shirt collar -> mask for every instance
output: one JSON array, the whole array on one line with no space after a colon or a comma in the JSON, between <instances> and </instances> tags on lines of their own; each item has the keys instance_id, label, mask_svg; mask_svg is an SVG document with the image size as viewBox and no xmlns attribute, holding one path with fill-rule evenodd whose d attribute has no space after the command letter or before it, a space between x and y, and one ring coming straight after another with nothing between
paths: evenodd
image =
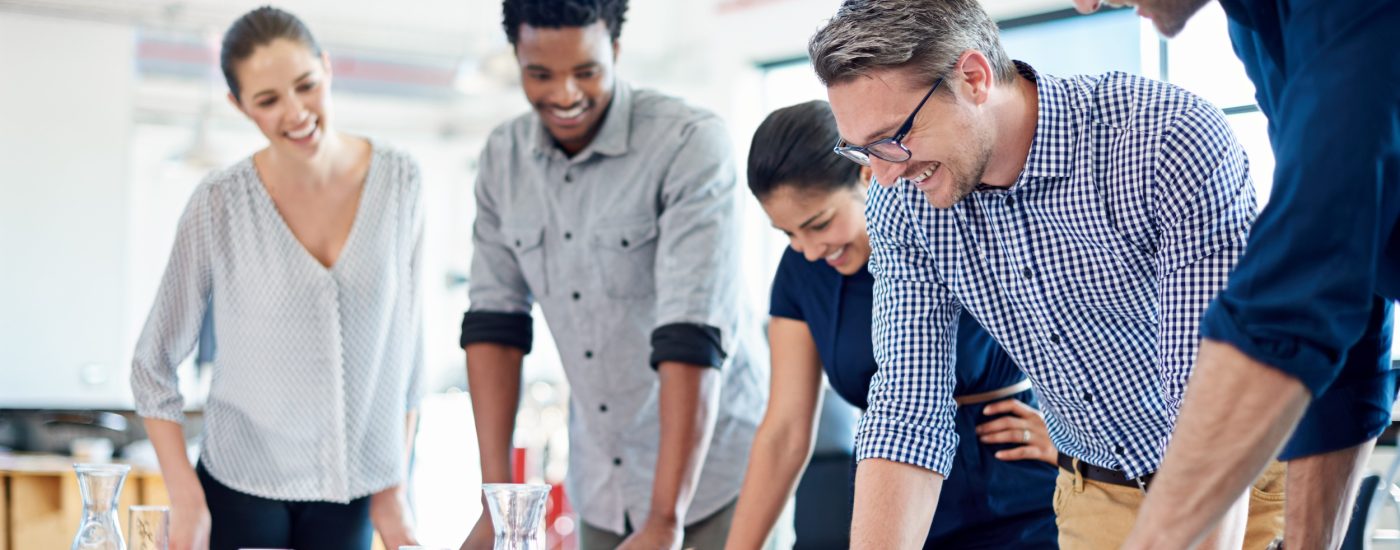
<instances>
[{"instance_id":1,"label":"shirt collar","mask_svg":"<svg viewBox=\"0 0 1400 550\"><path fill-rule=\"evenodd\" d=\"M1065 81L1049 75L1040 74L1028 64L1016 60L1016 66L1020 75L1036 83L1038 110L1035 132L1026 162L1019 180L1035 178L1067 178L1072 174L1074 154L1080 123L1078 113L1079 107L1073 99Z\"/></svg>"},{"instance_id":2,"label":"shirt collar","mask_svg":"<svg viewBox=\"0 0 1400 550\"><path fill-rule=\"evenodd\" d=\"M615 85L609 107L598 132L590 143L571 160L580 161L586 159L595 154L618 156L627 154L630 137L632 112L632 92L628 83L618 80ZM533 152L537 155L544 155L562 152L536 113L530 139Z\"/></svg>"}]
</instances>

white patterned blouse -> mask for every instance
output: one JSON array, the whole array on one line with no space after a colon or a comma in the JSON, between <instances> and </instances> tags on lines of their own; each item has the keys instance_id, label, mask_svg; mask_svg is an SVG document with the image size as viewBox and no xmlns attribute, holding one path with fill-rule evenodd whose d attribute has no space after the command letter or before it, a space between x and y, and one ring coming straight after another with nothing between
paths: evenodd
<instances>
[{"instance_id":1,"label":"white patterned blouse","mask_svg":"<svg viewBox=\"0 0 1400 550\"><path fill-rule=\"evenodd\" d=\"M205 430L200 462L219 482L246 494L279 500L348 502L400 482L404 469L405 414L416 406L422 392L421 294L418 274L423 222L418 165L410 156L374 142L371 162L350 234L336 263L327 269L306 250L289 229L260 180L251 157L208 176L195 191L183 213L165 274L135 351L130 379L139 416L182 422L184 401L177 386L176 367L194 348L206 310L211 308L217 349L208 399L204 408Z\"/></svg>"}]
</instances>

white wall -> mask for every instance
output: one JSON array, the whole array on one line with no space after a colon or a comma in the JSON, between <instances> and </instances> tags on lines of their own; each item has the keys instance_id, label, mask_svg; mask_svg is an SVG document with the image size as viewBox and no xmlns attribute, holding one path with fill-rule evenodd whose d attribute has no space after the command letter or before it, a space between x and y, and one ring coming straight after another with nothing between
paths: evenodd
<instances>
[{"instance_id":1,"label":"white wall","mask_svg":"<svg viewBox=\"0 0 1400 550\"><path fill-rule=\"evenodd\" d=\"M124 358L129 356L121 326L127 310L127 148L131 126L133 32L129 27L0 13L0 346L0 407L21 407L61 403L112 406L130 402Z\"/></svg>"}]
</instances>

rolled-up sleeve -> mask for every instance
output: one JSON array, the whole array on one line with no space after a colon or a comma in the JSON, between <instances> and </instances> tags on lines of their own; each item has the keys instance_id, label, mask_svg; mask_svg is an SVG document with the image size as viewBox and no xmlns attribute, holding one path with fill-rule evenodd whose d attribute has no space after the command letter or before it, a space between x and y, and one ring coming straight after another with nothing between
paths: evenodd
<instances>
[{"instance_id":1,"label":"rolled-up sleeve","mask_svg":"<svg viewBox=\"0 0 1400 550\"><path fill-rule=\"evenodd\" d=\"M919 244L898 197L904 191L872 185L867 207L872 255L869 267L875 278L872 337L877 370L871 382L866 413L862 416L856 439L856 459L879 458L913 465L949 476L959 440L954 427L956 405L953 398L956 325L961 308L948 289L939 280L927 253Z\"/></svg>"},{"instance_id":2,"label":"rolled-up sleeve","mask_svg":"<svg viewBox=\"0 0 1400 550\"><path fill-rule=\"evenodd\" d=\"M463 347L473 343L495 343L530 351L532 342L532 322L530 314L533 298L515 254L503 235L502 221L496 194L506 175L495 172L493 144L502 136L498 133L493 135L481 154L475 188L476 214L473 226L473 253L470 270L469 293L470 306L463 319L459 344Z\"/></svg>"},{"instance_id":3,"label":"rolled-up sleeve","mask_svg":"<svg viewBox=\"0 0 1400 550\"><path fill-rule=\"evenodd\" d=\"M738 314L732 299L738 292L739 251L739 196L731 149L724 126L717 118L710 115L682 128L682 141L664 176L655 269L657 323L652 335L652 367L668 360L719 368L733 347Z\"/></svg>"},{"instance_id":4,"label":"rolled-up sleeve","mask_svg":"<svg viewBox=\"0 0 1400 550\"><path fill-rule=\"evenodd\" d=\"M1160 320L1158 327L1158 353L1164 400L1173 418L1179 410L1187 383L1195 363L1201 316L1228 281L1229 274L1242 253L1257 208L1244 151L1234 137L1222 113L1202 101L1181 116L1164 138L1155 172L1154 212L1160 226L1156 258Z\"/></svg>"},{"instance_id":5,"label":"rolled-up sleeve","mask_svg":"<svg viewBox=\"0 0 1400 550\"><path fill-rule=\"evenodd\" d=\"M177 367L194 349L210 301L212 274L209 251L211 186L207 182L198 187L188 203L179 222L173 247L153 305L135 349L130 377L137 414L143 417L183 423L184 400L178 389Z\"/></svg>"}]
</instances>

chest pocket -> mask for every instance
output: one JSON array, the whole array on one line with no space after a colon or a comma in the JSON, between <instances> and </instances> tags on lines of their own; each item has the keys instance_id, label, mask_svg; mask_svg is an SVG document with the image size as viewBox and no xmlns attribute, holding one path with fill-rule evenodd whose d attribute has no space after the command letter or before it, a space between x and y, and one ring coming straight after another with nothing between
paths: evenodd
<instances>
[{"instance_id":1,"label":"chest pocket","mask_svg":"<svg viewBox=\"0 0 1400 550\"><path fill-rule=\"evenodd\" d=\"M549 296L548 278L546 273L545 252L543 244L544 228L539 226L533 227L502 227L502 234L505 238L505 244L510 247L529 288L530 293L536 297Z\"/></svg>"},{"instance_id":2,"label":"chest pocket","mask_svg":"<svg viewBox=\"0 0 1400 550\"><path fill-rule=\"evenodd\" d=\"M630 298L651 296L655 294L655 280L658 228L655 221L650 220L645 222L597 229L592 236L592 245L597 253L599 274L604 288L608 296L616 298Z\"/></svg>"}]
</instances>

